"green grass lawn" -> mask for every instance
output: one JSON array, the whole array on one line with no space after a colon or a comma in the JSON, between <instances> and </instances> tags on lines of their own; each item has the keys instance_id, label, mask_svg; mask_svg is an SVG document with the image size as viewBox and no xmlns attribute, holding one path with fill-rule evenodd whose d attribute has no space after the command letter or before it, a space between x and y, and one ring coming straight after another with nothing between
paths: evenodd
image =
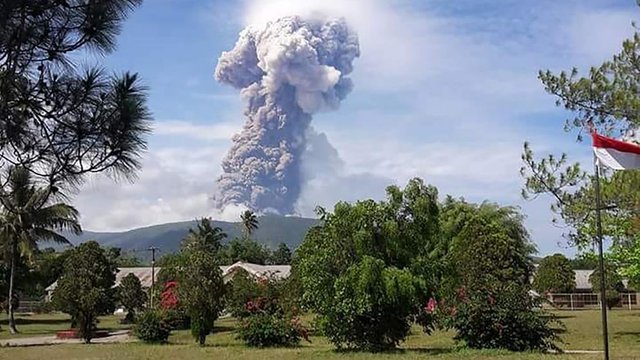
<instances>
[{"instance_id":1,"label":"green grass lawn","mask_svg":"<svg viewBox=\"0 0 640 360\"><path fill-rule=\"evenodd\" d=\"M300 347L287 349L256 349L248 348L235 338L234 330L236 325L234 319L224 319L216 322L216 332L208 337L206 347L200 348L193 341L188 331L173 332L168 345L146 345L141 343L97 345L60 345L23 348L4 348L0 350L0 359L112 359L116 360L139 359L167 360L184 359L263 359L267 360L312 359L421 359L428 357L442 359L465 359L474 360L498 358L503 359L601 359L603 355L597 354L578 355L564 354L560 355L531 353L513 353L501 351L456 350L452 332L437 332L430 336L425 335L419 327L414 327L410 336L398 351L392 353L376 354L336 352L323 337L313 336L310 343L303 342ZM599 311L558 312L566 326L566 331L562 335L564 342L563 348L567 350L598 350L601 346ZM617 310L610 313L610 336L613 359L640 359L640 311ZM68 318L60 315L19 316L21 336L31 336L49 334L68 327ZM101 319L100 328L121 328L116 317L106 317ZM0 339L9 337L5 321L1 322Z\"/></svg>"},{"instance_id":2,"label":"green grass lawn","mask_svg":"<svg viewBox=\"0 0 640 360\"><path fill-rule=\"evenodd\" d=\"M18 329L20 333L16 335L11 335L8 330L8 321L5 316L0 322L0 339L4 339L20 337L28 337L52 335L61 330L69 329L70 323L70 317L65 314L51 314L41 315L17 314L16 319ZM127 328L127 326L119 324L121 317L113 316L100 317L99 327L102 329L113 330Z\"/></svg>"}]
</instances>

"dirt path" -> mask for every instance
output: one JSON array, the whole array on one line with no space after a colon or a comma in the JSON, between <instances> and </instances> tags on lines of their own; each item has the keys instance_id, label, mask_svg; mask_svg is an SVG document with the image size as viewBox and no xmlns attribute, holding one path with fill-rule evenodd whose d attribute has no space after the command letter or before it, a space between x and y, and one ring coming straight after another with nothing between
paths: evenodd
<instances>
[{"instance_id":1,"label":"dirt path","mask_svg":"<svg viewBox=\"0 0 640 360\"><path fill-rule=\"evenodd\" d=\"M78 344L84 342L80 339L59 339L54 336L42 336L38 337L32 337L9 339L0 340L0 346L35 346L59 344ZM112 331L109 336L100 338L93 339L91 343L120 343L137 341L136 339L130 336L127 330Z\"/></svg>"}]
</instances>

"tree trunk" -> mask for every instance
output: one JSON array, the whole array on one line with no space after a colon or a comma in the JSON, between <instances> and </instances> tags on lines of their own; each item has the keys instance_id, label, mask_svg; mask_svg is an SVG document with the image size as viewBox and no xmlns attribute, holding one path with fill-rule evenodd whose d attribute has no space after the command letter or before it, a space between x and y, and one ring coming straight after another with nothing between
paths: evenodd
<instances>
[{"instance_id":1,"label":"tree trunk","mask_svg":"<svg viewBox=\"0 0 640 360\"><path fill-rule=\"evenodd\" d=\"M9 319L9 329L11 334L17 334L18 332L16 326L14 315L15 310L14 307L14 288L16 267L17 245L16 239L13 239L10 252L11 261L10 264L10 278L8 299Z\"/></svg>"}]
</instances>

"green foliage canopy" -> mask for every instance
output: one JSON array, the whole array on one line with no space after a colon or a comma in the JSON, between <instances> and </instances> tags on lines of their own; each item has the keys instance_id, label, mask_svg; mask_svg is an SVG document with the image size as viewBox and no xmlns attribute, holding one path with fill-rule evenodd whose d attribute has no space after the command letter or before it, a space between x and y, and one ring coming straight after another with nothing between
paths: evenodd
<instances>
[{"instance_id":1,"label":"green foliage canopy","mask_svg":"<svg viewBox=\"0 0 640 360\"><path fill-rule=\"evenodd\" d=\"M563 254L556 254L545 257L540 263L536 272L533 284L534 289L541 294L546 292L567 293L572 292L575 288L575 272L572 267L571 262Z\"/></svg>"},{"instance_id":2,"label":"green foliage canopy","mask_svg":"<svg viewBox=\"0 0 640 360\"><path fill-rule=\"evenodd\" d=\"M132 273L130 273L122 279L118 288L118 300L127 312L125 320L130 323L134 321L135 317L135 312L142 309L146 303L147 299L147 294L143 289L139 278Z\"/></svg>"},{"instance_id":3,"label":"green foliage canopy","mask_svg":"<svg viewBox=\"0 0 640 360\"><path fill-rule=\"evenodd\" d=\"M270 255L269 263L275 265L289 265L292 260L292 255L291 251L288 246L284 243L280 243L275 251Z\"/></svg>"},{"instance_id":4,"label":"green foliage canopy","mask_svg":"<svg viewBox=\"0 0 640 360\"><path fill-rule=\"evenodd\" d=\"M96 324L98 316L109 314L115 310L115 290L114 286L117 268L106 256L105 250L101 248L97 242L90 241L81 244L72 250L65 262L63 275L58 281L57 286L53 293L52 301L56 309L71 315L72 319L77 323L79 332L87 344L91 341Z\"/></svg>"},{"instance_id":5,"label":"green foliage canopy","mask_svg":"<svg viewBox=\"0 0 640 360\"><path fill-rule=\"evenodd\" d=\"M303 303L319 315L319 323L323 331L337 347L362 349L376 351L394 347L407 336L411 313L432 294L436 285L435 279L439 271L438 255L440 242L438 220L437 190L424 184L420 179L413 179L402 189L392 186L387 189L388 200L381 202L370 200L350 204L342 202L336 205L332 214L319 208L323 224L311 229L297 253L294 271L298 276L303 292Z\"/></svg>"},{"instance_id":6,"label":"green foliage canopy","mask_svg":"<svg viewBox=\"0 0 640 360\"><path fill-rule=\"evenodd\" d=\"M192 334L201 346L205 343L206 337L213 329L213 325L223 308L224 303L223 298L225 291L221 270L217 265L215 254L201 250L195 250L184 253L184 261L177 270L178 296L191 320L191 326Z\"/></svg>"}]
</instances>

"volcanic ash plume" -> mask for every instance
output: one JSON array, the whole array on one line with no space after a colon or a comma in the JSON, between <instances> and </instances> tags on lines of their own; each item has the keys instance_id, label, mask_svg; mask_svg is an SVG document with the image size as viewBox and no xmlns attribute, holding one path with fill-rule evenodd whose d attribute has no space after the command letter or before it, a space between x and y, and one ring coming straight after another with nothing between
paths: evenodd
<instances>
[{"instance_id":1,"label":"volcanic ash plume","mask_svg":"<svg viewBox=\"0 0 640 360\"><path fill-rule=\"evenodd\" d=\"M216 79L240 89L243 97L247 101L246 122L241 131L232 138L233 145L222 163L223 173L218 180L218 189L214 199L217 208L223 208L229 204L244 205L255 211L273 210L283 214L292 214L301 189L301 156L306 147L306 131L310 124L312 114L320 111L337 109L340 102L352 90L352 80L346 76L352 72L354 59L359 56L359 45L357 36L347 25L344 19L304 19L295 16L285 17L259 28L251 26L242 31L233 50L221 54L215 73Z\"/></svg>"}]
</instances>

